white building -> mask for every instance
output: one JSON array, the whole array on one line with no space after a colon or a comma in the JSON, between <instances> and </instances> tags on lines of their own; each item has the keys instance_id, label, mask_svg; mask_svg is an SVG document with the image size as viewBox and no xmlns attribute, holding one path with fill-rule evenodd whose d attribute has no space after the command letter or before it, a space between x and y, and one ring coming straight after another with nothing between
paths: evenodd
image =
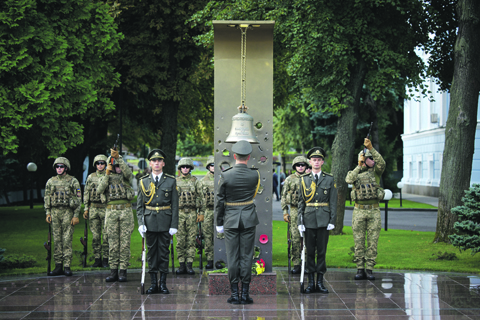
<instances>
[{"instance_id":1,"label":"white building","mask_svg":"<svg viewBox=\"0 0 480 320\"><path fill-rule=\"evenodd\" d=\"M404 120L404 132L402 136L403 144L403 161L404 161L402 182L404 183L403 192L422 195L438 197L440 183L445 137L445 129L450 103L450 94L445 92L439 92L438 86L433 79L428 82L429 89L432 93L434 101L430 101L428 97L417 96L413 99L405 101ZM473 158L471 178L471 184L480 182L480 102L477 118L477 123L475 143L475 150Z\"/></svg>"}]
</instances>

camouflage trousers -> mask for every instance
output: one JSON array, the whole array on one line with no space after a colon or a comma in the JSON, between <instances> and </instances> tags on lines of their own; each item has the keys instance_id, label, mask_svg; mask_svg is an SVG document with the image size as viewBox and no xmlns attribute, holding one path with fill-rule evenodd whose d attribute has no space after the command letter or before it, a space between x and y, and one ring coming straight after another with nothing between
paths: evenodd
<instances>
[{"instance_id":1,"label":"camouflage trousers","mask_svg":"<svg viewBox=\"0 0 480 320\"><path fill-rule=\"evenodd\" d=\"M352 228L355 246L355 258L354 262L356 263L358 269L373 269L376 263L378 241L381 228L381 219L380 208L368 209L363 209L355 208L353 212L352 224ZM367 245L365 248L365 238L367 238Z\"/></svg>"},{"instance_id":2,"label":"camouflage trousers","mask_svg":"<svg viewBox=\"0 0 480 320\"><path fill-rule=\"evenodd\" d=\"M204 221L202 224L202 230L205 243L205 254L207 261L212 260L214 260L214 213L213 208L208 210L208 207L205 211L205 216Z\"/></svg>"},{"instance_id":3,"label":"camouflage trousers","mask_svg":"<svg viewBox=\"0 0 480 320\"><path fill-rule=\"evenodd\" d=\"M302 251L300 238L300 233L298 229L298 208L294 206L290 206L290 227L291 249L291 260L294 266L301 265L301 251Z\"/></svg>"},{"instance_id":4,"label":"camouflage trousers","mask_svg":"<svg viewBox=\"0 0 480 320\"><path fill-rule=\"evenodd\" d=\"M95 259L100 259L102 255L104 258L108 258L108 254L109 250L108 241L105 230L105 218L106 208L98 208L91 206L89 210L89 221L90 229L92 233L92 247ZM103 235L103 246L102 243L102 233Z\"/></svg>"},{"instance_id":5,"label":"camouflage trousers","mask_svg":"<svg viewBox=\"0 0 480 320\"><path fill-rule=\"evenodd\" d=\"M129 265L130 255L130 245L131 237L134 227L133 212L131 207L118 210L116 209L106 209L105 223L109 247L109 256L108 254L110 269L127 269Z\"/></svg>"},{"instance_id":6,"label":"camouflage trousers","mask_svg":"<svg viewBox=\"0 0 480 320\"><path fill-rule=\"evenodd\" d=\"M185 262L193 262L195 255L196 247L195 247L197 232L197 225L196 221L197 217L196 210L194 209L179 209L179 215L178 230L176 234L176 238L177 242L176 246L177 254L178 261L182 263Z\"/></svg>"},{"instance_id":7,"label":"camouflage trousers","mask_svg":"<svg viewBox=\"0 0 480 320\"><path fill-rule=\"evenodd\" d=\"M53 207L51 210L52 223L52 227L54 246L54 252L53 256L54 258L55 264L59 264L63 263L64 267L70 267L71 262L72 258L72 241L74 230L74 226L71 225L71 221L73 217L73 209L66 207Z\"/></svg>"}]
</instances>

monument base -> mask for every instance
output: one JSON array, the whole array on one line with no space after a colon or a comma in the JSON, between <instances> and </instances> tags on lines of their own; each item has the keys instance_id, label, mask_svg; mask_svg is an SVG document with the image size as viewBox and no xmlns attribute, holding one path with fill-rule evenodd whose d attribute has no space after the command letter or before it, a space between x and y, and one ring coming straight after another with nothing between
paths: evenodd
<instances>
[{"instance_id":1,"label":"monument base","mask_svg":"<svg viewBox=\"0 0 480 320\"><path fill-rule=\"evenodd\" d=\"M277 294L276 285L277 275L276 277L276 272L266 272L259 275L252 275L249 291L249 295L273 295ZM230 285L227 273L212 273L208 275L208 279L209 295L231 295L231 290ZM241 292L243 284L239 283L239 291Z\"/></svg>"}]
</instances>

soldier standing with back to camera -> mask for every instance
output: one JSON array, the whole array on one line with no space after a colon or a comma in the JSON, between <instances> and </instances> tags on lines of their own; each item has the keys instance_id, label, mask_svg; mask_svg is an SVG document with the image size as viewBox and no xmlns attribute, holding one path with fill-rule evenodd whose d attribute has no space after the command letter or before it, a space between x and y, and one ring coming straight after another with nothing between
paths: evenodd
<instances>
[{"instance_id":1,"label":"soldier standing with back to camera","mask_svg":"<svg viewBox=\"0 0 480 320\"><path fill-rule=\"evenodd\" d=\"M215 169L213 156L209 156L207 161L206 168L208 171L206 175L200 180L200 186L201 194L204 198L203 202L205 205L205 215L203 223L202 231L205 242L205 253L207 261L206 269L213 269L214 250L214 200L215 202L214 193L214 169ZM200 222L199 219L197 219L197 222Z\"/></svg>"},{"instance_id":2,"label":"soldier standing with back to camera","mask_svg":"<svg viewBox=\"0 0 480 320\"><path fill-rule=\"evenodd\" d=\"M181 173L176 179L179 201L179 216L178 231L176 236L177 242L177 255L180 265L179 269L176 270L176 274L188 274L193 275L195 272L192 267L193 261L195 256L196 248L197 220L202 222L204 218L204 205L202 201L201 191L198 179L192 176L191 172L194 168L192 159L188 158L182 158L178 163Z\"/></svg>"},{"instance_id":3,"label":"soldier standing with back to camera","mask_svg":"<svg viewBox=\"0 0 480 320\"><path fill-rule=\"evenodd\" d=\"M99 154L94 159L93 164L97 171L88 176L85 187L84 196L84 219L89 219L89 223L92 234L92 245L95 261L91 267L95 268L100 267L108 268L108 252L109 248L105 230L106 196L98 192L98 187L100 180L105 174L107 156ZM102 242L102 233L103 235L103 245ZM103 262L101 258L103 253Z\"/></svg>"},{"instance_id":4,"label":"soldier standing with back to camera","mask_svg":"<svg viewBox=\"0 0 480 320\"><path fill-rule=\"evenodd\" d=\"M235 166L223 171L220 177L215 208L217 223L217 233L225 233L225 241L228 269L228 275L231 287L231 296L226 302L233 304L250 304L254 301L249 295L249 286L251 279L256 227L259 223L255 205L253 201L258 191L260 184L260 174L256 168L248 168L247 164L252 150L250 143L244 140L240 140L232 146L236 163ZM242 293L239 297L238 282L242 282Z\"/></svg>"},{"instance_id":5,"label":"soldier standing with back to camera","mask_svg":"<svg viewBox=\"0 0 480 320\"><path fill-rule=\"evenodd\" d=\"M346 182L352 185L351 196L355 203L352 219L352 228L355 245L355 260L357 267L357 273L354 278L356 280L376 280L372 272L376 262L378 241L381 228L381 216L380 212L379 201L384 199L384 191L380 184L380 179L385 169L386 165L384 160L380 154L374 149L369 139L365 137L364 144L367 150L360 151L358 158L358 166L353 170L348 172L346 178ZM367 234L367 247L365 250L365 234Z\"/></svg>"},{"instance_id":6,"label":"soldier standing with back to camera","mask_svg":"<svg viewBox=\"0 0 480 320\"><path fill-rule=\"evenodd\" d=\"M54 245L54 253L55 269L50 272L49 276L56 276L60 275L73 276L70 267L72 256L72 239L74 231L74 225L79 223L79 217L81 202L81 191L79 182L76 178L67 174L67 171L71 169L69 160L64 157L59 157L54 162L53 167L56 171L57 175L49 179L46 184L45 190L44 205L46 212L46 222L52 224Z\"/></svg>"},{"instance_id":7,"label":"soldier standing with back to camera","mask_svg":"<svg viewBox=\"0 0 480 320\"><path fill-rule=\"evenodd\" d=\"M110 275L106 278L106 282L127 282L127 269L129 265L130 255L130 241L134 226L132 206L130 201L134 198L134 191L132 187L133 173L116 150L111 149L111 155L107 160L106 175L101 178L97 189L100 194L105 193L107 207L106 208L105 226L109 245L109 255Z\"/></svg>"},{"instance_id":8,"label":"soldier standing with back to camera","mask_svg":"<svg viewBox=\"0 0 480 320\"><path fill-rule=\"evenodd\" d=\"M293 263L294 267L291 272L293 274L300 274L301 270L301 251L300 234L298 228L298 201L300 193L300 188L301 176L304 174L307 167L308 160L303 156L296 156L292 162L292 166L295 171L295 173L288 176L285 181L283 188L283 191L281 199L281 205L283 212L283 217L285 222L290 223L290 229L292 245L292 254L291 259ZM290 214L288 209L290 205Z\"/></svg>"},{"instance_id":9,"label":"soldier standing with back to camera","mask_svg":"<svg viewBox=\"0 0 480 320\"><path fill-rule=\"evenodd\" d=\"M298 227L300 232L305 232L305 238L307 253L308 286L305 290L306 294L317 292L322 293L329 293L328 289L324 286L324 275L327 269L325 259L330 230L334 229L334 224L336 220L337 198L337 190L333 175L326 173L321 170L326 154L322 148L318 147L314 147L307 153L307 157L310 161L312 168L312 172L308 175L302 176L301 180L300 195L298 207ZM317 273L317 282L316 287L314 281L315 273Z\"/></svg>"},{"instance_id":10,"label":"soldier standing with back to camera","mask_svg":"<svg viewBox=\"0 0 480 320\"><path fill-rule=\"evenodd\" d=\"M176 188L176 178L163 172L163 168L165 165L165 153L159 149L154 149L149 153L148 158L152 173L142 177L140 181L139 189L137 199L137 219L141 236L146 238L148 250L147 258L151 280L151 286L145 293L152 294L158 293L165 294L169 294L169 290L166 286L166 280L168 272L169 258L169 249L170 237L176 233L178 228L178 194ZM157 278L158 272L160 272L160 285L158 285Z\"/></svg>"}]
</instances>

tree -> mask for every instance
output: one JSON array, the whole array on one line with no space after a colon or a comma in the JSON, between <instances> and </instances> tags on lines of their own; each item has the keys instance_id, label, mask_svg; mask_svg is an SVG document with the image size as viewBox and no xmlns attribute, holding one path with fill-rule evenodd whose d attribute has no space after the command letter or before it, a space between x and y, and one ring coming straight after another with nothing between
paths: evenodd
<instances>
[{"instance_id":1,"label":"tree","mask_svg":"<svg viewBox=\"0 0 480 320\"><path fill-rule=\"evenodd\" d=\"M3 154L16 153L19 149L19 145L44 145L48 156L54 157L83 142L83 127L77 120L82 119L89 111L96 110L88 116L100 116L114 107L109 95L113 87L118 84L118 76L107 59L118 49L121 35L117 33L113 19L108 13L108 6L99 2L80 2L72 0L57 1L53 0L7 0L0 3L0 126L0 143Z\"/></svg>"},{"instance_id":2,"label":"tree","mask_svg":"<svg viewBox=\"0 0 480 320\"><path fill-rule=\"evenodd\" d=\"M456 215L458 218L454 225L455 234L449 236L451 243L462 251L470 249L472 256L480 251L480 184L475 184L470 189L465 191L464 197L462 198L463 206L458 206L451 209L452 213Z\"/></svg>"},{"instance_id":3,"label":"tree","mask_svg":"<svg viewBox=\"0 0 480 320\"><path fill-rule=\"evenodd\" d=\"M445 144L439 192L439 201L436 230L434 242L449 242L448 236L452 234L454 225L457 220L456 214L452 212L452 208L461 205L461 200L464 190L468 189L470 185L477 119L478 97L480 90L480 59L477 58L480 51L480 40L478 36L480 29L480 2L475 0L459 0L456 5L457 13L458 29L454 49L454 58L453 79L450 90L451 97L449 111L445 131ZM443 38L437 38L435 43L441 43Z\"/></svg>"}]
</instances>

